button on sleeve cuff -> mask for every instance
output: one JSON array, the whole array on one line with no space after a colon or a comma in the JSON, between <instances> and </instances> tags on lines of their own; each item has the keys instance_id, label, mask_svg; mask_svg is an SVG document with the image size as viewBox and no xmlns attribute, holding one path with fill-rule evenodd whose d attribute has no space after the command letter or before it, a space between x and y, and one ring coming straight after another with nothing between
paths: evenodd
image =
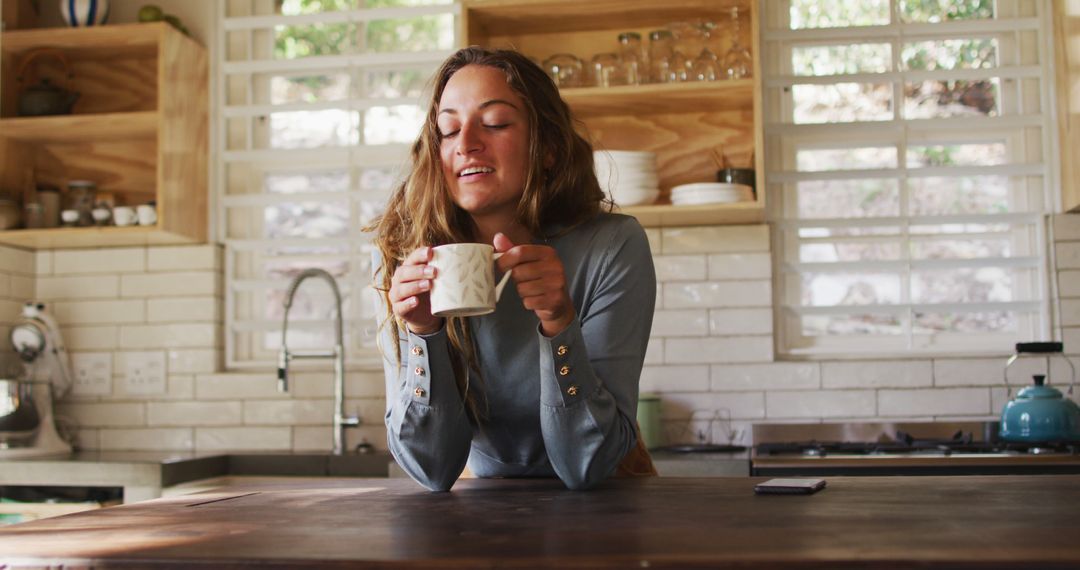
<instances>
[{"instance_id":1,"label":"button on sleeve cuff","mask_svg":"<svg viewBox=\"0 0 1080 570\"><path fill-rule=\"evenodd\" d=\"M590 364L579 321L575 319L565 330L552 337L545 337L538 326L537 331L540 347L541 401L543 405L555 407L570 407L584 401L596 391L598 382Z\"/></svg>"}]
</instances>

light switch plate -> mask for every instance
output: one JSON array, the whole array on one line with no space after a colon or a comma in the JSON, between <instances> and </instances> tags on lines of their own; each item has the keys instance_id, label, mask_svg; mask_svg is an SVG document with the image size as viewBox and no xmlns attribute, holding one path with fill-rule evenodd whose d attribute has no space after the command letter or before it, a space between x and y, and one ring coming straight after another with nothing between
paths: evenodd
<instances>
[{"instance_id":1,"label":"light switch plate","mask_svg":"<svg viewBox=\"0 0 1080 570\"><path fill-rule=\"evenodd\" d=\"M85 396L108 395L112 394L112 353L73 353L71 357L74 379L72 387L72 394Z\"/></svg>"},{"instance_id":2,"label":"light switch plate","mask_svg":"<svg viewBox=\"0 0 1080 570\"><path fill-rule=\"evenodd\" d=\"M155 352L137 352L125 353L125 386L127 394L162 394L166 392L166 359L164 350Z\"/></svg>"}]
</instances>

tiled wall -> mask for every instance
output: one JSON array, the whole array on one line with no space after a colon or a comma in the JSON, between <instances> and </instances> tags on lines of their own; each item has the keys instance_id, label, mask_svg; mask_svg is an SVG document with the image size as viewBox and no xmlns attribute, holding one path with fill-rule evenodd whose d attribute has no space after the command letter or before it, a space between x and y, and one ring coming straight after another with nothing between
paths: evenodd
<instances>
[{"instance_id":1,"label":"tiled wall","mask_svg":"<svg viewBox=\"0 0 1080 570\"><path fill-rule=\"evenodd\" d=\"M79 443L86 448L150 450L219 450L224 449L329 450L331 438L332 391L329 372L297 372L289 394L278 393L273 370L222 373L222 260L220 247L210 245L28 253L0 248L0 323L13 321L22 301L33 296L51 303L72 353L107 355L113 371L107 394L67 396L59 411L79 423ZM662 394L665 431L669 441L694 441L700 431L707 440L746 442L752 422L798 422L889 419L995 418L1007 395L1001 377L1004 358L985 358L854 361L773 362L770 240L766 226L649 229L659 280L656 314L641 389ZM1066 215L1053 217L1064 340L1071 353L1080 354L1080 216ZM384 448L382 377L380 371L350 371L346 384L346 413L359 413L365 425L347 433L350 447L364 439ZM128 357L159 354L168 369L165 391L153 394L129 393L127 377Z\"/></svg>"}]
</instances>

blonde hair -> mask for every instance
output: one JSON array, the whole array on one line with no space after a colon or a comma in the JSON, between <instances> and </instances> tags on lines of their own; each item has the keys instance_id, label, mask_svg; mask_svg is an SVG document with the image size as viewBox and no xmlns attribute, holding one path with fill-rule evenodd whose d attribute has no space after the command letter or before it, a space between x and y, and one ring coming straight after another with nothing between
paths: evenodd
<instances>
[{"instance_id":1,"label":"blonde hair","mask_svg":"<svg viewBox=\"0 0 1080 570\"><path fill-rule=\"evenodd\" d=\"M518 52L470 47L459 50L444 62L434 77L431 100L421 132L411 150L412 169L392 194L385 213L364 230L377 232L374 243L381 254L382 266L376 270L375 283L388 310L382 327L391 328L396 362L401 363L400 340L405 332L405 323L395 320L388 296L393 274L404 258L416 248L471 241L474 237L474 225L468 213L455 204L442 170L440 154L440 134L437 123L440 99L449 80L458 70L470 65L481 65L500 70L506 75L507 84L523 99L528 120L529 159L523 191L517 207L517 220L535 236L541 236L552 223L567 229L590 219L599 213L605 198L594 173L592 145L575 130L575 120L554 83L540 67ZM447 329L456 383L467 409L475 420L483 416L475 380L470 390L470 376L482 382L475 345L466 318L447 318ZM545 170L545 163L555 166Z\"/></svg>"}]
</instances>

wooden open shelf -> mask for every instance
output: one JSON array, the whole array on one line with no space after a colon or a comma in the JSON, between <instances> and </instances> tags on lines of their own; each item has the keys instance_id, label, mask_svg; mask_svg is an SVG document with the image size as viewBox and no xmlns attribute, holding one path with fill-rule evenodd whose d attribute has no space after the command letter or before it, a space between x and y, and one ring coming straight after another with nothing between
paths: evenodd
<instances>
[{"instance_id":1,"label":"wooden open shelf","mask_svg":"<svg viewBox=\"0 0 1080 570\"><path fill-rule=\"evenodd\" d=\"M730 225L763 223L765 219L764 206L759 202L738 202L732 203L685 206L661 205L635 206L624 208L617 208L615 211L636 217L644 227L662 227L708 225Z\"/></svg>"},{"instance_id":2,"label":"wooden open shelf","mask_svg":"<svg viewBox=\"0 0 1080 570\"><path fill-rule=\"evenodd\" d=\"M0 137L26 142L51 143L62 143L87 142L109 140L125 140L139 138L151 138L155 136L158 128L159 114L155 111L143 111L139 112L90 114L86 115L66 115L39 117L21 117L0 119Z\"/></svg>"},{"instance_id":3,"label":"wooden open shelf","mask_svg":"<svg viewBox=\"0 0 1080 570\"><path fill-rule=\"evenodd\" d=\"M143 23L81 28L42 28L5 32L0 43L0 190L20 197L25 204L36 200L35 185L50 185L64 189L71 180L94 181L99 193L109 193L117 204L133 206L155 201L159 220L155 226L16 229L0 232L0 244L33 249L123 246L202 242L206 240L208 168L208 59L204 48L166 23ZM24 87L45 79L80 94L69 116L17 117L18 94ZM57 48L71 64L67 74L56 58L35 58L22 80L16 76L28 53L38 48Z\"/></svg>"},{"instance_id":4,"label":"wooden open shelf","mask_svg":"<svg viewBox=\"0 0 1080 570\"><path fill-rule=\"evenodd\" d=\"M683 113L690 109L700 112L713 112L752 107L754 94L753 81L748 79L741 80L661 84L649 84L637 86L570 88L560 92L579 118L618 115L638 114Z\"/></svg>"},{"instance_id":5,"label":"wooden open shelf","mask_svg":"<svg viewBox=\"0 0 1080 570\"><path fill-rule=\"evenodd\" d=\"M763 223L766 206L762 170L764 165L761 103L760 64L755 60L751 79L630 86L569 88L560 93L583 124L582 132L598 150L631 150L655 152L661 197L659 204L624 208L622 212L635 216L644 226L677 226ZM647 46L649 33L678 21L709 20L717 22L717 44L728 46L735 27L729 25L732 7L739 7L739 41L758 54L757 2L748 0L465 0L462 26L466 33L462 44L514 49L540 62L557 53L571 54L582 60L586 68L595 54L616 51L618 34L629 31L637 32ZM752 202L674 207L666 202L672 188L680 184L716 181L716 152L722 152L733 167L757 169L757 199Z\"/></svg>"}]
</instances>

